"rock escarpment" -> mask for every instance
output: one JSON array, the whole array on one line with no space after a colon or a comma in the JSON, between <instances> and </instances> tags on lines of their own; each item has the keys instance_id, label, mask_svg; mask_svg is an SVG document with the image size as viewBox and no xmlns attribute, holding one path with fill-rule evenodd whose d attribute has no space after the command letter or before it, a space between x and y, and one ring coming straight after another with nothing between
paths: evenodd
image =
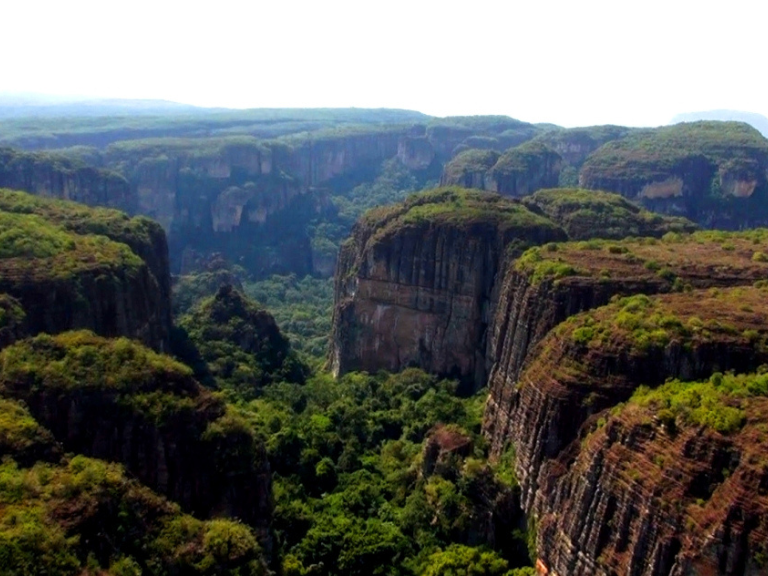
<instances>
[{"instance_id":1,"label":"rock escarpment","mask_svg":"<svg viewBox=\"0 0 768 576\"><path fill-rule=\"evenodd\" d=\"M493 366L489 375L490 397L486 409L487 434L494 436L492 429L499 426L503 429L508 416L502 400L513 390L524 364L537 343L553 328L571 315L606 304L616 295L663 293L676 289L748 285L768 277L768 266L761 255L768 249L768 238L763 230L742 233L698 232L691 235L668 235L663 240L649 239L627 240L614 242L602 240L563 244L531 249L509 268L500 291L500 298L490 332L489 362Z\"/></svg>"},{"instance_id":2,"label":"rock escarpment","mask_svg":"<svg viewBox=\"0 0 768 576\"><path fill-rule=\"evenodd\" d=\"M271 509L270 472L263 444L253 434L252 430L218 398L210 394L193 379L189 368L126 339L107 340L84 331L53 336L43 335L13 345L0 353L0 395L25 402L33 417L59 441L67 451L121 463L143 483L181 504L184 509L200 517L222 515L238 518L258 529L264 542L268 542L267 530Z\"/></svg>"},{"instance_id":3,"label":"rock escarpment","mask_svg":"<svg viewBox=\"0 0 768 576\"><path fill-rule=\"evenodd\" d=\"M756 130L746 124L731 122L697 122L634 132L622 140L607 143L586 160L579 174L579 186L616 192L657 212L681 215L707 227L735 229L764 225L768 220L765 203L768 192L768 141Z\"/></svg>"},{"instance_id":4,"label":"rock escarpment","mask_svg":"<svg viewBox=\"0 0 768 576\"><path fill-rule=\"evenodd\" d=\"M131 219L118 211L88 208L73 203L37 198L27 194L2 190L0 194L0 215L4 230L0 261L0 290L17 299L25 313L25 331L32 335L42 332L55 333L78 328L87 328L105 336L126 336L138 339L156 349L167 349L170 326L170 280L165 235L158 225L144 218Z\"/></svg>"},{"instance_id":5,"label":"rock escarpment","mask_svg":"<svg viewBox=\"0 0 768 576\"><path fill-rule=\"evenodd\" d=\"M53 153L40 153L22 152L7 148L0 148L0 187L26 191L40 196L70 200L87 204L111 207L131 211L137 208L136 198L132 194L128 181L117 172L87 165Z\"/></svg>"},{"instance_id":6,"label":"rock escarpment","mask_svg":"<svg viewBox=\"0 0 768 576\"><path fill-rule=\"evenodd\" d=\"M330 365L336 375L353 370L397 370L414 365L434 373L459 378L472 388L481 386L485 379L485 333L494 307L496 278L508 250L565 238L564 232L548 220L530 212L520 204L501 197L463 189L445 188L414 196L403 204L371 211L357 224L352 237L342 248L335 283L335 303Z\"/></svg>"},{"instance_id":7,"label":"rock escarpment","mask_svg":"<svg viewBox=\"0 0 768 576\"><path fill-rule=\"evenodd\" d=\"M610 237L635 233L658 234L695 228L685 220L652 215L616 195L566 189L549 190L524 201L532 210L524 210L520 203L498 196L448 187L412 197L402 205L371 211L362 218L341 251L336 278L334 319L330 364L336 374L358 369L373 371L380 369L399 370L412 364L433 373L458 377L474 388L483 386L492 363L489 328L503 334L508 319L496 313L500 293L506 311L513 279L508 274L509 265L525 246L566 239L560 224L577 238L588 230ZM613 292L607 289L605 302Z\"/></svg>"},{"instance_id":8,"label":"rock escarpment","mask_svg":"<svg viewBox=\"0 0 768 576\"><path fill-rule=\"evenodd\" d=\"M571 240L587 240L592 238L619 239L629 237L660 237L669 232L693 232L697 227L686 219L660 215L646 210L616 194L593 190L559 188L541 190L521 201L531 209L541 212L563 227Z\"/></svg>"},{"instance_id":9,"label":"rock escarpment","mask_svg":"<svg viewBox=\"0 0 768 576\"><path fill-rule=\"evenodd\" d=\"M499 451L498 441L513 443L524 509L536 519L540 572L547 574L636 574L759 573L765 543L764 444L754 435L764 428L765 376L742 378L715 374L707 384L690 384L720 371L751 372L768 359L764 289L746 287L627 298L568 320L549 333L504 401L510 412L506 430L494 429L493 448ZM687 381L662 384L671 377ZM623 409L613 408L632 399Z\"/></svg>"},{"instance_id":10,"label":"rock escarpment","mask_svg":"<svg viewBox=\"0 0 768 576\"><path fill-rule=\"evenodd\" d=\"M544 144L537 142L530 142L511 149L502 154L489 150L468 150L459 154L445 166L441 180L441 185L457 185L477 188L497 192L507 196L520 197L531 193L542 188L551 188L557 186L562 165L562 159L559 154Z\"/></svg>"}]
</instances>

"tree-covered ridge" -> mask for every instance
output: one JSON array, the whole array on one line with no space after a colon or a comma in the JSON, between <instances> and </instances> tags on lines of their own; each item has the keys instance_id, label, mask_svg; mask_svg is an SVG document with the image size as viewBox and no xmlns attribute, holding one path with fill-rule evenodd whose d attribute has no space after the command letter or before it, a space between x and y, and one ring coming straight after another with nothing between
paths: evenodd
<instances>
[{"instance_id":1,"label":"tree-covered ridge","mask_svg":"<svg viewBox=\"0 0 768 576\"><path fill-rule=\"evenodd\" d=\"M291 349L290 343L281 333L272 316L232 286L222 286L214 296L203 300L178 320L179 329L184 330L200 359L206 365L199 367L206 376L210 376L218 387L231 393L237 399L250 399L257 395L262 387L270 383L286 381L301 383L305 380L308 370Z\"/></svg>"},{"instance_id":2,"label":"tree-covered ridge","mask_svg":"<svg viewBox=\"0 0 768 576\"><path fill-rule=\"evenodd\" d=\"M319 129L348 124L383 124L424 122L430 118L420 113L405 110L383 109L255 109L242 111L224 110L208 110L193 114L178 114L134 116L73 117L54 118L32 117L5 120L0 131L0 142L9 145L25 147L56 148L81 144L101 147L113 142L161 136L192 138L202 138L220 135L249 135L261 138L272 138L287 134Z\"/></svg>"},{"instance_id":3,"label":"tree-covered ridge","mask_svg":"<svg viewBox=\"0 0 768 576\"><path fill-rule=\"evenodd\" d=\"M84 330L52 336L42 335L18 342L0 352L0 396L23 401L37 421L48 429L67 451L120 462L141 481L180 503L187 510L205 518L220 510L263 529L269 515L268 472L261 441L219 396L213 395L194 380L189 367L125 338L105 339Z\"/></svg>"},{"instance_id":4,"label":"tree-covered ridge","mask_svg":"<svg viewBox=\"0 0 768 576\"><path fill-rule=\"evenodd\" d=\"M102 267L116 271L132 273L145 263L125 245L111 241L104 236L90 235L79 235L52 224L42 217L30 214L16 214L0 211L0 268L7 279L52 278L70 278L83 271Z\"/></svg>"},{"instance_id":5,"label":"tree-covered ridge","mask_svg":"<svg viewBox=\"0 0 768 576\"><path fill-rule=\"evenodd\" d=\"M262 551L253 532L245 525L226 519L202 521L181 512L178 506L157 495L128 476L121 466L81 456L76 456L54 463L37 462L33 467L20 467L13 459L5 458L0 466L0 567L5 575L16 576L102 574L106 576L134 576L144 574L168 574L211 575L224 573L257 576L267 573Z\"/></svg>"},{"instance_id":6,"label":"tree-covered ridge","mask_svg":"<svg viewBox=\"0 0 768 576\"><path fill-rule=\"evenodd\" d=\"M405 202L389 207L373 209L366 213L361 220L362 225L375 229L377 237L382 237L392 233L400 227L411 225L435 225L444 223L469 230L473 225L493 226L502 231L519 230L523 233L526 229L543 228L556 228L549 220L532 212L518 202L493 193L455 187L444 187L412 195Z\"/></svg>"},{"instance_id":7,"label":"tree-covered ridge","mask_svg":"<svg viewBox=\"0 0 768 576\"><path fill-rule=\"evenodd\" d=\"M90 207L74 202L50 198L44 198L23 192L4 189L0 189L0 211L15 214L31 214L39 216L52 224L78 234L103 235L117 242L121 242L133 247L142 243L151 243L152 235L162 232L158 224L146 217L129 217L126 213L112 209L97 207Z\"/></svg>"},{"instance_id":8,"label":"tree-covered ridge","mask_svg":"<svg viewBox=\"0 0 768 576\"><path fill-rule=\"evenodd\" d=\"M553 189L541 190L523 199L523 203L531 209L540 210L547 216L564 228L571 240L586 240L592 238L619 239L633 236L638 237L660 237L669 232L692 232L698 227L684 218L660 215L646 210L617 194L594 190L559 188Z\"/></svg>"},{"instance_id":9,"label":"tree-covered ridge","mask_svg":"<svg viewBox=\"0 0 768 576\"><path fill-rule=\"evenodd\" d=\"M672 126L637 131L620 140L609 142L592 154L584 164L584 173L631 180L656 180L671 176L670 170L679 169L684 161L701 157L714 164L721 173L747 173L752 176L757 169L768 162L768 141L755 129L745 123L702 121L690 123L683 123Z\"/></svg>"}]
</instances>

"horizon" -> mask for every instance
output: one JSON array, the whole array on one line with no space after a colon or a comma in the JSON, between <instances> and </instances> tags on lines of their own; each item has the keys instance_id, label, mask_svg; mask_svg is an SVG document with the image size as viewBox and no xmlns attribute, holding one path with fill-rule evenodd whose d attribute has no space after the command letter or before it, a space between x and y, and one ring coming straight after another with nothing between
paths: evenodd
<instances>
[{"instance_id":1,"label":"horizon","mask_svg":"<svg viewBox=\"0 0 768 576\"><path fill-rule=\"evenodd\" d=\"M4 20L26 24L9 29L7 44L18 47L0 79L0 92L29 93L90 99L161 100L205 108L386 108L418 111L431 116L502 115L533 123L551 123L566 127L612 124L631 126L661 126L683 113L719 110L743 111L768 116L768 106L754 86L762 47L758 12L748 1L736 0L726 11L685 1L674 6L651 0L639 11L602 0L592 0L575 6L564 1L526 7L481 0L470 10L395 1L382 5L338 1L322 4L296 1L258 7L222 0L215 11L170 1L155 5L145 0L107 5L91 0L78 0L65 4L44 0L6 6ZM741 79L745 86L734 91L732 79ZM35 26L34 42L30 42L28 24Z\"/></svg>"}]
</instances>

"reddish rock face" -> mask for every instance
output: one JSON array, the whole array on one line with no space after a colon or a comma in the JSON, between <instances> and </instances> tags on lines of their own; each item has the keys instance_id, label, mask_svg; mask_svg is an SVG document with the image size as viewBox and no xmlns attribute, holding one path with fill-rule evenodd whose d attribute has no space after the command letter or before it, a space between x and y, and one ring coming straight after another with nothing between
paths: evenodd
<instances>
[{"instance_id":1,"label":"reddish rock face","mask_svg":"<svg viewBox=\"0 0 768 576\"><path fill-rule=\"evenodd\" d=\"M495 309L497 279L504 262L506 248L514 243L522 246L563 239L565 234L552 223L529 212L520 205L496 196L469 191L456 192L452 189L438 189L421 205L404 204L394 208L380 219L360 220L350 240L343 246L336 273L334 323L330 360L331 368L336 375L353 370L375 371L382 369L396 371L414 365L430 372L461 379L469 390L484 385L486 373L485 355L487 327ZM454 193L476 197L477 206L454 209L443 201ZM494 212L493 219L475 218L475 209ZM511 212L505 217L502 208ZM417 215L426 210L424 218Z\"/></svg>"},{"instance_id":2,"label":"reddish rock face","mask_svg":"<svg viewBox=\"0 0 768 576\"><path fill-rule=\"evenodd\" d=\"M766 532L765 465L765 443L757 437L764 428L766 399L758 397L746 404L746 424L737 434L723 434L697 426L682 425L673 431L658 414L641 407L613 408L628 400L638 386L659 386L667 379L699 380L717 371L751 372L768 360L765 342L767 313L763 305L766 294L760 289L749 287L656 296L637 301L624 300L572 317L547 334L530 355L514 384L492 388L484 427L496 455L510 442L515 448L517 474L521 484L523 510L537 521L540 573L577 575L622 573L652 576L660 574L757 574Z\"/></svg>"}]
</instances>

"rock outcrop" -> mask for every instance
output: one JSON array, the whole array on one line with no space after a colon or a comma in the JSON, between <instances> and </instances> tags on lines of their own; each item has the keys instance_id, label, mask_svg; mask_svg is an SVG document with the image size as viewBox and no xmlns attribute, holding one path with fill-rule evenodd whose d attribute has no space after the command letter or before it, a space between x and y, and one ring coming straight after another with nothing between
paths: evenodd
<instances>
[{"instance_id":1,"label":"rock outcrop","mask_svg":"<svg viewBox=\"0 0 768 576\"><path fill-rule=\"evenodd\" d=\"M138 339L157 350L167 350L171 322L170 281L165 234L158 225L144 218L130 219L125 214L113 210L89 208L69 202L42 199L22 193L0 190L0 214L5 230L0 261L0 291L17 299L25 313L25 330L29 335L45 332L53 334L72 329L86 328L105 336L126 336Z\"/></svg>"},{"instance_id":2,"label":"rock outcrop","mask_svg":"<svg viewBox=\"0 0 768 576\"><path fill-rule=\"evenodd\" d=\"M768 238L762 230L741 233L699 232L689 235L669 235L662 241L651 239L570 243L530 249L509 268L500 290L499 302L489 335L490 345L488 361L492 366L489 378L490 396L486 409L486 432L490 437L497 436L496 427L506 428L508 398L530 353L551 329L570 316L608 303L614 295L654 294L687 288L743 286L768 278L768 265L761 254L768 249Z\"/></svg>"},{"instance_id":3,"label":"rock outcrop","mask_svg":"<svg viewBox=\"0 0 768 576\"><path fill-rule=\"evenodd\" d=\"M222 515L241 519L258 530L264 542L268 544L268 528L271 511L271 477L264 447L247 424L193 379L189 368L126 339L107 340L84 331L53 336L43 335L14 344L0 353L0 395L24 402L35 419L54 435L67 451L121 463L144 484L176 501L186 510L202 518Z\"/></svg>"},{"instance_id":4,"label":"rock outcrop","mask_svg":"<svg viewBox=\"0 0 768 576\"><path fill-rule=\"evenodd\" d=\"M468 150L459 154L445 166L441 180L441 185L457 185L482 189L497 192L507 196L520 197L531 193L542 188L552 188L558 185L559 177L562 166L562 159L559 154L541 142L528 142L500 154L491 150Z\"/></svg>"},{"instance_id":5,"label":"rock outcrop","mask_svg":"<svg viewBox=\"0 0 768 576\"><path fill-rule=\"evenodd\" d=\"M745 287L653 296L633 296L566 320L541 342L519 379L502 400L491 398L510 415L505 421L496 410L495 420L507 424L490 429L492 451L498 454L507 441L514 446L524 509L536 520L541 573L559 575L627 573L641 575L717 573L757 574L767 527L761 515L766 505L760 485L766 475L755 456L765 451L754 435L764 417L765 376L741 385L731 377L714 376L709 389L685 384L663 384L671 377L693 382L721 371L751 372L768 360L764 289ZM614 408L632 398L630 404L620 411ZM753 494L757 500L746 502L746 494ZM754 402L745 400L750 394L758 397Z\"/></svg>"},{"instance_id":6,"label":"rock outcrop","mask_svg":"<svg viewBox=\"0 0 768 576\"><path fill-rule=\"evenodd\" d=\"M587 159L579 173L579 187L617 192L657 212L684 216L706 227L736 229L765 225L768 221L768 212L765 207L768 196L768 141L754 128L742 123L709 121L691 123L634 132L623 139L605 144Z\"/></svg>"},{"instance_id":7,"label":"rock outcrop","mask_svg":"<svg viewBox=\"0 0 768 576\"><path fill-rule=\"evenodd\" d=\"M414 365L433 373L459 378L471 389L482 386L485 380L485 362L486 330L495 306L495 282L508 250L518 251L523 247L566 238L561 229L517 203L496 195L461 189L445 188L413 196L403 204L371 211L357 223L352 238L343 245L336 274L333 331L329 363L335 375L354 370L398 370Z\"/></svg>"},{"instance_id":8,"label":"rock outcrop","mask_svg":"<svg viewBox=\"0 0 768 576\"><path fill-rule=\"evenodd\" d=\"M595 238L618 239L629 237L661 237L669 232L686 233L695 231L697 227L687 219L677 217L665 216L648 211L616 194L593 190L559 188L541 190L523 199L523 203L532 210L539 211L564 228L570 240L587 240Z\"/></svg>"},{"instance_id":9,"label":"rock outcrop","mask_svg":"<svg viewBox=\"0 0 768 576\"><path fill-rule=\"evenodd\" d=\"M131 211L137 208L136 198L132 194L129 184L125 177L114 171L90 166L53 153L42 153L22 152L7 148L0 148L0 187L26 191L40 196L70 200L91 205L106 206Z\"/></svg>"}]
</instances>

